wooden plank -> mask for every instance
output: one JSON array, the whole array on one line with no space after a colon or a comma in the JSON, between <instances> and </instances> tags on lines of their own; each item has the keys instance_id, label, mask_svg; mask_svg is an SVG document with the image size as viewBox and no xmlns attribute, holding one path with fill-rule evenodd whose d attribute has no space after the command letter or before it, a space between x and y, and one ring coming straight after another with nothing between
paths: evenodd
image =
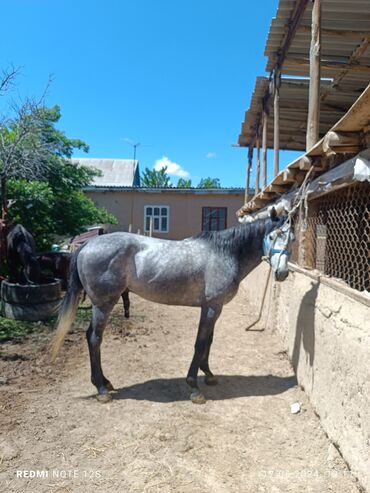
<instances>
[{"instance_id":1,"label":"wooden plank","mask_svg":"<svg viewBox=\"0 0 370 493\"><path fill-rule=\"evenodd\" d=\"M256 164L255 183L255 194L258 194L260 189L260 140L259 136L257 136L256 145Z\"/></svg>"},{"instance_id":2,"label":"wooden plank","mask_svg":"<svg viewBox=\"0 0 370 493\"><path fill-rule=\"evenodd\" d=\"M267 187L267 191L269 192L280 193L278 194L285 193L290 187L290 183L278 185L274 183L272 183Z\"/></svg>"},{"instance_id":3,"label":"wooden plank","mask_svg":"<svg viewBox=\"0 0 370 493\"><path fill-rule=\"evenodd\" d=\"M321 0L314 0L312 12L312 28L311 35L310 58L310 72L309 99L307 125L306 152L307 151L312 148L319 139L320 107L320 90L321 68L320 58L321 56Z\"/></svg>"},{"instance_id":4,"label":"wooden plank","mask_svg":"<svg viewBox=\"0 0 370 493\"><path fill-rule=\"evenodd\" d=\"M344 30L326 29L322 29L321 32L323 37L334 37L350 39L362 39L369 35L369 31L358 31ZM302 25L297 28L297 33L311 33L311 27Z\"/></svg>"},{"instance_id":5,"label":"wooden plank","mask_svg":"<svg viewBox=\"0 0 370 493\"><path fill-rule=\"evenodd\" d=\"M280 98L279 95L281 79L279 71L275 71L274 78L274 177L278 175L279 171L279 151L280 145L279 141L280 129L279 122L280 124L279 109L279 102ZM263 186L266 187L266 182Z\"/></svg>"},{"instance_id":6,"label":"wooden plank","mask_svg":"<svg viewBox=\"0 0 370 493\"><path fill-rule=\"evenodd\" d=\"M309 3L309 0L300 0L296 2L289 20L289 26L287 30L283 41L281 45L281 49L279 50L279 54L277 58L275 63L275 67L280 68L283 64L292 42L295 36L295 34L300 23L308 3Z\"/></svg>"},{"instance_id":7,"label":"wooden plank","mask_svg":"<svg viewBox=\"0 0 370 493\"><path fill-rule=\"evenodd\" d=\"M360 151L363 147L362 140L362 135L358 132L339 132L331 131L326 134L323 143L323 150L325 154L334 153L356 153Z\"/></svg>"},{"instance_id":8,"label":"wooden plank","mask_svg":"<svg viewBox=\"0 0 370 493\"><path fill-rule=\"evenodd\" d=\"M290 168L286 168L283 173L283 181L286 182L296 182L301 183L304 179L306 173L299 170L291 169Z\"/></svg>"},{"instance_id":9,"label":"wooden plank","mask_svg":"<svg viewBox=\"0 0 370 493\"><path fill-rule=\"evenodd\" d=\"M267 172L267 132L268 116L265 110L263 110L262 119L262 170L263 168L262 174L265 178L266 180Z\"/></svg>"},{"instance_id":10,"label":"wooden plank","mask_svg":"<svg viewBox=\"0 0 370 493\"><path fill-rule=\"evenodd\" d=\"M248 202L249 198L250 182L250 178L252 166L253 154L253 146L250 146L248 152L248 161L246 173L246 182L245 199L245 203Z\"/></svg>"},{"instance_id":11,"label":"wooden plank","mask_svg":"<svg viewBox=\"0 0 370 493\"><path fill-rule=\"evenodd\" d=\"M340 70L344 69L348 69L352 72L368 74L370 73L370 66L366 65L342 63L337 61L323 60L321 63L321 69L334 70L332 69ZM302 58L290 57L285 59L285 63L298 67L309 67L310 63L308 59L304 58L304 55L302 55Z\"/></svg>"}]
</instances>

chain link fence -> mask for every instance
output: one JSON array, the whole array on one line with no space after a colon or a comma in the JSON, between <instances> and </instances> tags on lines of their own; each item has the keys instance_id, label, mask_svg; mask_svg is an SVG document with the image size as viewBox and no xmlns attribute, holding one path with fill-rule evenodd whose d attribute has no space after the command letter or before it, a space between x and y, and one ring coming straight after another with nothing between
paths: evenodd
<instances>
[{"instance_id":1,"label":"chain link fence","mask_svg":"<svg viewBox=\"0 0 370 493\"><path fill-rule=\"evenodd\" d=\"M302 218L295 223L296 241L293 246L292 261L300 266L317 270L331 277L342 279L351 287L359 291L370 290L370 183L357 183L330 193L309 202L305 229Z\"/></svg>"}]
</instances>

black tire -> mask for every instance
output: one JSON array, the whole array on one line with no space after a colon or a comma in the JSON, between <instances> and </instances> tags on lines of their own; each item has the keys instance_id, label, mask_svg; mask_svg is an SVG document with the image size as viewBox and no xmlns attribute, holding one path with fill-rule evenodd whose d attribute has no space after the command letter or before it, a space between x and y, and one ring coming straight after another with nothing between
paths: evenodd
<instances>
[{"instance_id":1,"label":"black tire","mask_svg":"<svg viewBox=\"0 0 370 493\"><path fill-rule=\"evenodd\" d=\"M4 302L11 304L31 305L32 306L60 300L61 296L61 280L55 280L54 282L45 284L23 285L10 283L7 281L3 281L1 287L1 297Z\"/></svg>"},{"instance_id":2,"label":"black tire","mask_svg":"<svg viewBox=\"0 0 370 493\"><path fill-rule=\"evenodd\" d=\"M13 304L5 302L2 303L2 309L3 315L7 318L25 321L38 321L50 319L58 314L59 308L61 304L61 299L57 300L44 303L40 303L32 305L17 304Z\"/></svg>"}]
</instances>

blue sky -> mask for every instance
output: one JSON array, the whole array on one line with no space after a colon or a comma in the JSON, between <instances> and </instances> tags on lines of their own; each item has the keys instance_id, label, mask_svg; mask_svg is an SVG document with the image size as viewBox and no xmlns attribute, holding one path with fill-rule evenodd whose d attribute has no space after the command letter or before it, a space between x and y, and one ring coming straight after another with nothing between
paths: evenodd
<instances>
[{"instance_id":1,"label":"blue sky","mask_svg":"<svg viewBox=\"0 0 370 493\"><path fill-rule=\"evenodd\" d=\"M251 2L247 0L88 0L2 0L1 69L10 64L22 67L16 90L20 96L41 94L50 73L55 77L46 100L49 105L59 104L63 115L59 126L68 136L84 139L90 146L89 157L131 158L134 150L124 139L142 143L137 149L141 169L167 163L175 174L171 179L176 185L177 175L188 174L195 186L202 176L220 177L222 186L244 186L247 150L230 147L237 141L245 111L248 107L256 76L264 74L266 60L263 53L270 22L276 11L278 0ZM294 153L284 153L281 166L290 161Z\"/></svg>"}]
</instances>

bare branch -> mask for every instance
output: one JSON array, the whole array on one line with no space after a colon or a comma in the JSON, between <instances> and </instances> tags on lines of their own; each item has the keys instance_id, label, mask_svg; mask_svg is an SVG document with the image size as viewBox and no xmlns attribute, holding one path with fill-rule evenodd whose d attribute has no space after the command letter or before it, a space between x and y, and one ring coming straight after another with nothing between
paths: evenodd
<instances>
[{"instance_id":1,"label":"bare branch","mask_svg":"<svg viewBox=\"0 0 370 493\"><path fill-rule=\"evenodd\" d=\"M16 68L14 66L10 66L9 68L2 71L0 78L0 95L3 95L14 83L14 82L20 71L20 67Z\"/></svg>"}]
</instances>

